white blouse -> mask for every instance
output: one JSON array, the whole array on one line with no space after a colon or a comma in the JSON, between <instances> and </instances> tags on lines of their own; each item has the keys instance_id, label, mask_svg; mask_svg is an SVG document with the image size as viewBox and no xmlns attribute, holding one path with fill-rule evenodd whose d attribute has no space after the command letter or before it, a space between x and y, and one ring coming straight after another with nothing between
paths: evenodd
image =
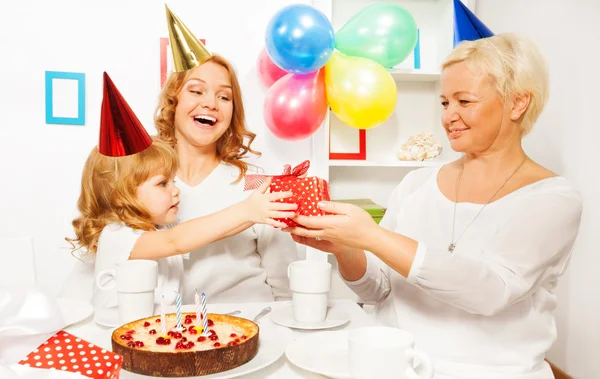
<instances>
[{"instance_id":1,"label":"white blouse","mask_svg":"<svg viewBox=\"0 0 600 379\"><path fill-rule=\"evenodd\" d=\"M290 263L298 259L298 248L289 234L267 225L257 224L236 235L215 242L191 252L188 260L184 260L184 274L182 282L182 302L193 303L195 289L206 294L209 303L237 302L269 302L274 300L291 298L287 275L287 268ZM239 172L237 167L221 162L204 181L192 188L176 177L176 185L181 189L179 218L180 222L217 212L248 197L252 191L244 191L244 179L234 184Z\"/></svg>"},{"instance_id":2,"label":"white blouse","mask_svg":"<svg viewBox=\"0 0 600 379\"><path fill-rule=\"evenodd\" d=\"M428 354L434 362L437 378L451 379L553 379L549 365L543 359L556 338L556 327L552 312L558 303L554 291L558 278L567 266L579 228L582 210L582 197L564 177L553 177L528 185L489 204L471 225L467 227L484 205L471 203L457 203L455 239L464 231L452 254L447 250L451 242L454 204L441 193L437 184L438 169L418 169L409 173L391 195L386 214L380 225L387 229L417 240L420 244L407 279L391 269L372 254L367 253L367 271L361 279L347 283L363 300L377 303L377 315L384 323L402 328L414 334L416 339L416 348Z\"/></svg>"}]
</instances>

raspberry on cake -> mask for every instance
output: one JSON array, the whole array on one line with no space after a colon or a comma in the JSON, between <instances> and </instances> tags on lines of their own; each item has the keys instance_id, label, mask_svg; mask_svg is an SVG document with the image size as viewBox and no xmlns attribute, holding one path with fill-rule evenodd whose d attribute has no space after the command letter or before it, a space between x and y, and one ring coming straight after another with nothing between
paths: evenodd
<instances>
[{"instance_id":1,"label":"raspberry on cake","mask_svg":"<svg viewBox=\"0 0 600 379\"><path fill-rule=\"evenodd\" d=\"M167 334L161 336L161 319L155 316L131 322L116 329L112 335L112 347L114 352L123 356L123 369L140 374L163 377L199 376L221 372L235 368L251 360L258 352L259 326L250 320L232 316L217 314L208 314L208 332L202 335L202 326L197 327L194 313L183 313L183 330L176 330L176 314L166 314Z\"/></svg>"}]
</instances>

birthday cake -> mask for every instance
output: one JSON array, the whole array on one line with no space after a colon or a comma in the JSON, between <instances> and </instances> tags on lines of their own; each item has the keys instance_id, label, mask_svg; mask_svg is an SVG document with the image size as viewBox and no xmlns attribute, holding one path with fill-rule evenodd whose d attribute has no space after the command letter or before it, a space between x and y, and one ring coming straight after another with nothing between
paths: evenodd
<instances>
[{"instance_id":1,"label":"birthday cake","mask_svg":"<svg viewBox=\"0 0 600 379\"><path fill-rule=\"evenodd\" d=\"M162 321L159 316L155 316L131 322L116 329L112 335L112 350L123 357L122 369L140 374L161 377L176 377L199 376L217 373L235 368L251 360L258 352L259 328L257 324L249 320L232 316L208 313L208 333L203 333L202 322L197 326L196 315L192 313L181 313L181 330L177 330L176 314L166 314L165 326L166 334L162 333Z\"/></svg>"}]
</instances>

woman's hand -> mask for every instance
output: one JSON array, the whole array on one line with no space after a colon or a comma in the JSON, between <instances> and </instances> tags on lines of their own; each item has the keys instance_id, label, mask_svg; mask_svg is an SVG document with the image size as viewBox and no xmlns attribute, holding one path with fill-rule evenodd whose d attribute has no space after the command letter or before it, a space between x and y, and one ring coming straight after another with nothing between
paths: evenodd
<instances>
[{"instance_id":1,"label":"woman's hand","mask_svg":"<svg viewBox=\"0 0 600 379\"><path fill-rule=\"evenodd\" d=\"M284 219L285 218L293 218L295 214L294 210L296 210L298 205L280 202L279 200L293 196L292 191L284 192L267 193L271 181L270 177L264 182L242 203L246 206L244 210L249 218L250 222L262 224L267 224L277 228L284 228L288 225L282 222L274 220L276 218Z\"/></svg>"},{"instance_id":2,"label":"woman's hand","mask_svg":"<svg viewBox=\"0 0 600 379\"><path fill-rule=\"evenodd\" d=\"M412 266L418 245L417 241L386 229L377 225L370 215L360 207L350 204L331 202L319 202L319 208L332 215L314 216L297 216L293 219L302 226L282 229L298 236L293 240L335 255L343 278L352 281L361 278L366 271L367 263L365 251L371 252L391 268L406 278Z\"/></svg>"},{"instance_id":3,"label":"woman's hand","mask_svg":"<svg viewBox=\"0 0 600 379\"><path fill-rule=\"evenodd\" d=\"M297 234L291 234L292 239L296 242L316 249L327 253L331 253L337 256L339 254L343 253L345 246L338 244L325 240L318 240L314 238L309 237L305 237ZM305 228L299 227L292 227L283 229L283 231L290 231L296 229Z\"/></svg>"},{"instance_id":4,"label":"woman's hand","mask_svg":"<svg viewBox=\"0 0 600 379\"><path fill-rule=\"evenodd\" d=\"M294 240L298 242L326 252L330 252L334 254L340 253L344 246L357 249L368 250L368 238L366 238L371 232L376 230L378 226L369 214L361 208L351 204L332 202L319 202L318 207L331 215L327 215L310 217L297 215L293 218L302 227L293 227L282 229L295 235Z\"/></svg>"}]
</instances>

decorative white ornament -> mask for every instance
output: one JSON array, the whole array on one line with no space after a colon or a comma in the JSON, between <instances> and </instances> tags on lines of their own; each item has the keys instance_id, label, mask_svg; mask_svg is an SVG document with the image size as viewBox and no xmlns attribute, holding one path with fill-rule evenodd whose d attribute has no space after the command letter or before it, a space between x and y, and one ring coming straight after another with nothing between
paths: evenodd
<instances>
[{"instance_id":1,"label":"decorative white ornament","mask_svg":"<svg viewBox=\"0 0 600 379\"><path fill-rule=\"evenodd\" d=\"M397 159L404 161L421 161L437 157L442 152L442 145L434 139L433 133L429 132L420 132L415 135L408 138L406 142L402 144L397 154Z\"/></svg>"}]
</instances>

